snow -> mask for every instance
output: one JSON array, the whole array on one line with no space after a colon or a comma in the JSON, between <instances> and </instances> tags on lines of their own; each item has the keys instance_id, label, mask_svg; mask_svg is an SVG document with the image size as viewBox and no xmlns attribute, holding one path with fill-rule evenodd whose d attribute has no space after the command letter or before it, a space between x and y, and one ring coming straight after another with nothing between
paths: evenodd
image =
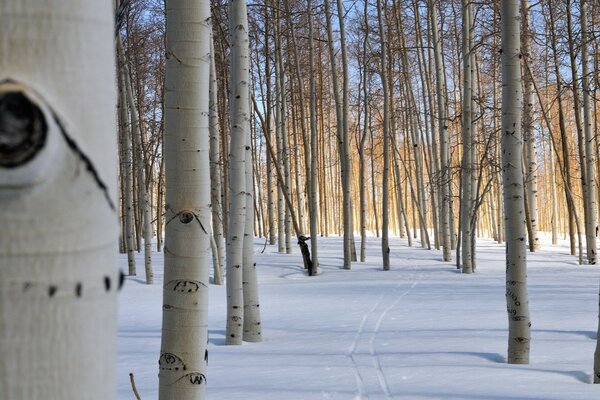
<instances>
[{"instance_id":1,"label":"snow","mask_svg":"<svg viewBox=\"0 0 600 400\"><path fill-rule=\"evenodd\" d=\"M441 262L441 251L420 249L418 242L409 248L404 239L391 238L391 271L382 271L380 239L368 237L366 263L353 263L352 271L342 270L341 238L319 238L320 276L306 277L299 250L294 248L294 255L278 254L276 246L267 246L263 255L264 239L257 239L255 245L258 267L264 341L240 346L224 346L226 303L225 286L210 286L208 399L247 400L374 399L591 399L600 397L600 385L590 385L598 317L598 289L600 274L598 267L577 265L577 257L569 256L567 245L545 246L537 253L527 253L532 337L530 365L508 365L505 361L507 345L507 319L504 294L504 246L479 238L477 249L478 270L474 275L461 275L453 264ZM142 256L138 260L138 277L128 277L120 298L118 388L119 399L134 399L128 374L133 371L142 400L157 399L162 295L162 254L154 254L155 284L147 287L144 282ZM121 255L121 267L126 270L126 255Z\"/></svg>"}]
</instances>

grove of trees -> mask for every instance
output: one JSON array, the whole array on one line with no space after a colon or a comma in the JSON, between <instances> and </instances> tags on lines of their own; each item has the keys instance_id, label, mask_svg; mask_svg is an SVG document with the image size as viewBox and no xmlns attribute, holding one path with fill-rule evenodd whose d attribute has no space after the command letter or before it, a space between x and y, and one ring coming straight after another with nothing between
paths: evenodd
<instances>
[{"instance_id":1,"label":"grove of trees","mask_svg":"<svg viewBox=\"0 0 600 400\"><path fill-rule=\"evenodd\" d=\"M389 245L390 235L406 238L408 245L442 250L443 262L453 262L464 275L478 272L477 239L486 236L506 245L506 296L509 325L508 363L528 363L531 325L527 297L526 253L540 250L540 237L547 232L554 245L563 237L580 264L596 264L600 185L595 175L600 174L598 135L600 131L600 2L596 0L455 0L297 1L149 0L83 1L75 5L65 1L3 0L0 4L0 39L0 69L0 330L0 397L10 399L111 398L115 319L117 217L121 230L119 249L128 256L128 275L137 275L135 252L144 252L146 283L153 284L152 244L165 255L162 342L159 358L160 399L204 399L208 350L207 304L209 284L227 285L226 343L234 345L263 338L253 242L259 236L285 254L301 250L293 242L302 244L309 276L319 276L319 240L332 234L343 237L341 269L365 260L365 242L381 241L382 270L395 268ZM42 386L44 371L29 365L55 359L70 366L53 392ZM68 349L50 349L36 330L74 336ZM23 358L14 352L13 336L32 344L31 353L16 370L10 360ZM89 357L100 357L90 372L78 367ZM600 383L600 349L595 354L594 380ZM34 386L19 372L35 369ZM76 378L77 386L59 385Z\"/></svg>"}]
</instances>

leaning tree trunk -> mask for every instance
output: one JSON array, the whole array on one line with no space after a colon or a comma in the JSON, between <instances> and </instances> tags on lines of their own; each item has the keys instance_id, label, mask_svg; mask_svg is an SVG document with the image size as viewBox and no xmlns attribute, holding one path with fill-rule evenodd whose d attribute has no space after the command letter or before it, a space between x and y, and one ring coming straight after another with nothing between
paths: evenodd
<instances>
[{"instance_id":1,"label":"leaning tree trunk","mask_svg":"<svg viewBox=\"0 0 600 400\"><path fill-rule=\"evenodd\" d=\"M104 400L116 398L114 368L116 361L117 292L119 281L116 256L118 235L116 200L116 148L114 35L112 3L90 0L73 3L64 1L4 0L0 3L0 173L0 357L0 398L15 400ZM95 94L84 99L86 92Z\"/></svg>"},{"instance_id":2,"label":"leaning tree trunk","mask_svg":"<svg viewBox=\"0 0 600 400\"><path fill-rule=\"evenodd\" d=\"M166 191L163 302L162 340L159 364L159 400L204 399L206 383L208 325L208 291L210 260L210 219L209 132L209 100L210 46L211 22L209 1L166 0L166 57L164 146Z\"/></svg>"},{"instance_id":3,"label":"leaning tree trunk","mask_svg":"<svg viewBox=\"0 0 600 400\"><path fill-rule=\"evenodd\" d=\"M519 0L506 0L501 3L502 61L502 161L505 217L506 259L506 296L509 326L508 351L508 364L529 364L530 326L527 291L526 258L524 192L522 165L521 108L522 100L520 58L521 60L520 41L520 25Z\"/></svg>"}]
</instances>

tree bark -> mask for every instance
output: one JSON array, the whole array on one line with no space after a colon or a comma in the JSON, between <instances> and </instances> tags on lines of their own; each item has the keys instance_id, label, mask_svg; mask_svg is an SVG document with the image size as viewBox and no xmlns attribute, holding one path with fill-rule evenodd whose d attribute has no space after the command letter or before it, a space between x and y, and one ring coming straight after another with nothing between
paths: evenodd
<instances>
[{"instance_id":1,"label":"tree bark","mask_svg":"<svg viewBox=\"0 0 600 400\"><path fill-rule=\"evenodd\" d=\"M83 1L75 3L61 1L8 0L0 2L0 138L2 145L0 160L0 321L0 398L16 400L108 400L116 398L114 367L116 362L117 295L119 280L116 256L118 247L116 156L116 100L113 11L111 2ZM94 93L93 97L81 100L86 93Z\"/></svg>"},{"instance_id":2,"label":"tree bark","mask_svg":"<svg viewBox=\"0 0 600 400\"><path fill-rule=\"evenodd\" d=\"M505 217L506 255L506 296L509 326L508 349L508 364L529 364L530 328L527 289L526 258L524 195L522 160L521 107L522 99L520 60L521 56L520 45L520 23L519 0L506 0L501 3L502 65L502 161Z\"/></svg>"}]
</instances>

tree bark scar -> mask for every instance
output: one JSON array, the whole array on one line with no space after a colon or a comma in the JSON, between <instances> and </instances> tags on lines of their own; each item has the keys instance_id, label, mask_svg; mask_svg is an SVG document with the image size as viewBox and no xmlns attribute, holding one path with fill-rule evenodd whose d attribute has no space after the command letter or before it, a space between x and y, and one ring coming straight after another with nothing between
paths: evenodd
<instances>
[{"instance_id":1,"label":"tree bark scar","mask_svg":"<svg viewBox=\"0 0 600 400\"><path fill-rule=\"evenodd\" d=\"M39 107L20 91L16 90L11 90L0 94L0 167L7 168L15 168L25 164L34 158L45 145L47 136L48 128L46 121L42 112Z\"/></svg>"},{"instance_id":2,"label":"tree bark scar","mask_svg":"<svg viewBox=\"0 0 600 400\"><path fill-rule=\"evenodd\" d=\"M0 167L11 168L20 166L31 160L45 146L48 128L44 112L23 93L29 92L34 94L48 109L53 119L57 125L67 145L82 161L98 186L103 192L111 210L116 213L116 208L108 191L108 187L101 178L90 158L82 151L74 140L69 135L55 110L44 99L36 90L11 78L0 80L0 88L4 85L17 85L23 90L12 90L0 94ZM13 152L21 154L15 160L8 160L4 154ZM13 151L9 148L17 146Z\"/></svg>"},{"instance_id":3,"label":"tree bark scar","mask_svg":"<svg viewBox=\"0 0 600 400\"><path fill-rule=\"evenodd\" d=\"M116 208L108 191L108 188L99 175L98 172L90 159L79 147L75 141L69 136L60 119L53 109L49 107L51 114L61 133L68 147L79 157L86 167L87 171L91 174L98 187L102 190L109 205L112 211L116 212Z\"/></svg>"}]
</instances>

